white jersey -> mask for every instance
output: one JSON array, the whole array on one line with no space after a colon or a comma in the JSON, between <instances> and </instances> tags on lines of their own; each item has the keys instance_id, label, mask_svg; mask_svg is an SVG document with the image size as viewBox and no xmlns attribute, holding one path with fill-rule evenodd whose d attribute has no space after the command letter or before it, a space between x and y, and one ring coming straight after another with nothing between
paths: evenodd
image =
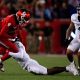
<instances>
[{"instance_id":1,"label":"white jersey","mask_svg":"<svg viewBox=\"0 0 80 80\"><path fill-rule=\"evenodd\" d=\"M19 59L21 58L14 57L15 60L19 63L21 67L29 72L32 72L38 74L47 74L47 68L41 65L35 60L30 58L28 54L27 52L26 54L25 48L23 44L21 42L17 41L18 42L15 42L18 47L19 50L22 51L23 55L23 58Z\"/></svg>"},{"instance_id":2,"label":"white jersey","mask_svg":"<svg viewBox=\"0 0 80 80\"><path fill-rule=\"evenodd\" d=\"M75 27L75 31L76 37L80 43L80 23L78 19L78 14L76 13L72 15L71 18L71 22L73 22Z\"/></svg>"}]
</instances>

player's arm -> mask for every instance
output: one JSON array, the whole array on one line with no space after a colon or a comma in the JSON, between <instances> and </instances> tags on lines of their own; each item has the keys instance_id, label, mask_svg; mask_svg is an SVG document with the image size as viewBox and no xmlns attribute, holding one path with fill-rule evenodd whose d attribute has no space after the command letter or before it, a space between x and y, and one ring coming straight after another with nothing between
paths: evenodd
<instances>
[{"instance_id":1,"label":"player's arm","mask_svg":"<svg viewBox=\"0 0 80 80\"><path fill-rule=\"evenodd\" d=\"M7 33L8 29L8 23L5 22L3 26L2 24L2 29L0 31L0 36L1 38L5 38L6 39L10 37Z\"/></svg>"},{"instance_id":2,"label":"player's arm","mask_svg":"<svg viewBox=\"0 0 80 80\"><path fill-rule=\"evenodd\" d=\"M0 32L0 37L4 37L6 33L7 28L5 24L3 27L2 25L2 28Z\"/></svg>"},{"instance_id":3,"label":"player's arm","mask_svg":"<svg viewBox=\"0 0 80 80\"><path fill-rule=\"evenodd\" d=\"M66 39L69 39L70 36L72 31L73 31L74 28L74 24L75 23L71 22L68 29L67 28L66 35Z\"/></svg>"}]
</instances>

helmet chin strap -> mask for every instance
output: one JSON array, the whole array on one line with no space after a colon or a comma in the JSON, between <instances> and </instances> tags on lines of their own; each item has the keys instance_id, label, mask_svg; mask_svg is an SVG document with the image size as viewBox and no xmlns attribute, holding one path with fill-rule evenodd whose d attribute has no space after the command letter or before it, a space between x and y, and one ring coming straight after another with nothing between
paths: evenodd
<instances>
[{"instance_id":1,"label":"helmet chin strap","mask_svg":"<svg viewBox=\"0 0 80 80\"><path fill-rule=\"evenodd\" d=\"M20 25L21 24L23 23L23 22L18 20Z\"/></svg>"},{"instance_id":2,"label":"helmet chin strap","mask_svg":"<svg viewBox=\"0 0 80 80\"><path fill-rule=\"evenodd\" d=\"M20 24L26 23L26 20L23 20L19 21L19 25Z\"/></svg>"}]
</instances>

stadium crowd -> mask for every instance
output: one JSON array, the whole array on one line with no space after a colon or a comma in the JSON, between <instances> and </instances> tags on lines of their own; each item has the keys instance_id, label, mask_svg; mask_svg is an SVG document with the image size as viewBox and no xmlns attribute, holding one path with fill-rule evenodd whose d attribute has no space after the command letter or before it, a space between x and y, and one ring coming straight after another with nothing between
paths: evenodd
<instances>
[{"instance_id":1,"label":"stadium crowd","mask_svg":"<svg viewBox=\"0 0 80 80\"><path fill-rule=\"evenodd\" d=\"M74 13L75 12L76 12L75 6L77 5L77 0L0 0L0 19L7 16L8 15L14 13L19 9L21 8L25 8L29 9L32 13L33 17L36 18L41 19L39 18L44 18L48 19L49 17L49 19L62 18L70 18L70 15Z\"/></svg>"},{"instance_id":2,"label":"stadium crowd","mask_svg":"<svg viewBox=\"0 0 80 80\"><path fill-rule=\"evenodd\" d=\"M77 4L78 3L77 0L0 0L0 20L8 15L16 13L16 11L20 9L21 8L25 8L31 11L33 19L32 20L31 24L29 25L28 26L26 29L28 31L27 40L28 38L27 43L28 41L27 46L28 44L27 50L31 52L38 52L38 51L40 44L39 44L42 38L41 36L45 35L44 36L43 38L44 40L46 51L47 54L49 52L50 54L51 44L54 42L51 40L51 36L53 35L54 30L53 30L51 26L50 28L50 22L56 19L70 19L70 16L74 13L76 12L76 8L75 7ZM40 24L36 23L33 22L37 19L38 20L44 20L45 22L44 28L40 29Z\"/></svg>"}]
</instances>

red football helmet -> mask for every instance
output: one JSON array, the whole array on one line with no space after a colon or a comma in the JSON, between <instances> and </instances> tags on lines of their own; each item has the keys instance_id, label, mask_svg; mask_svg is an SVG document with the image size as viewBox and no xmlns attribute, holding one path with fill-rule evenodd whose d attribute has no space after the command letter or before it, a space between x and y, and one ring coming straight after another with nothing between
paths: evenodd
<instances>
[{"instance_id":1,"label":"red football helmet","mask_svg":"<svg viewBox=\"0 0 80 80\"><path fill-rule=\"evenodd\" d=\"M25 23L27 21L31 18L31 14L30 11L29 11L25 9L20 9L16 14L17 18L19 21L19 23Z\"/></svg>"}]
</instances>

